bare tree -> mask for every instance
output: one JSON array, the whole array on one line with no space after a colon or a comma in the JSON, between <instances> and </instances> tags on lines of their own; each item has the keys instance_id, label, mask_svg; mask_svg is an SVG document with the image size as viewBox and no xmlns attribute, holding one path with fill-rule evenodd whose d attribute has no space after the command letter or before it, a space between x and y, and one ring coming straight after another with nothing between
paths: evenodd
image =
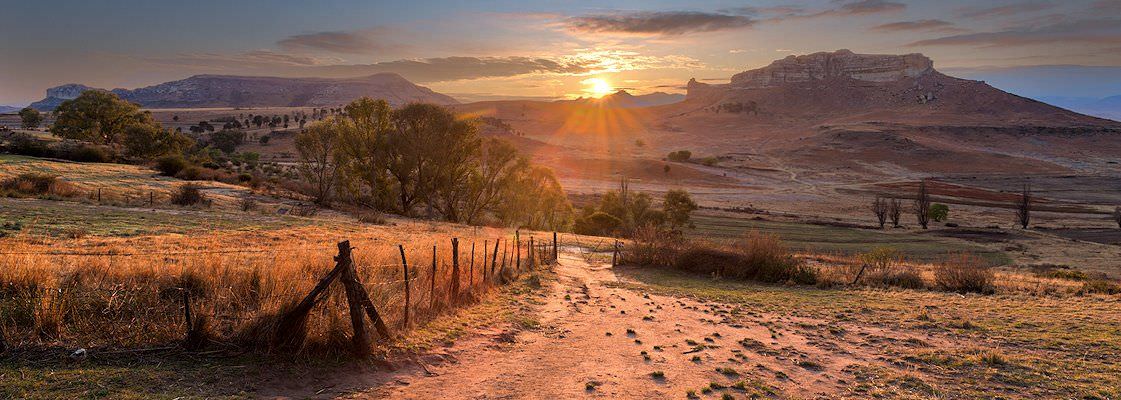
<instances>
[{"instance_id":1,"label":"bare tree","mask_svg":"<svg viewBox=\"0 0 1121 400\"><path fill-rule=\"evenodd\" d=\"M1018 221L1022 228L1023 229L1027 229L1030 222L1031 204L1031 199L1030 186L1026 183L1023 187L1023 191L1017 205L1017 215Z\"/></svg>"},{"instance_id":2,"label":"bare tree","mask_svg":"<svg viewBox=\"0 0 1121 400\"><path fill-rule=\"evenodd\" d=\"M927 188L926 179L923 179L920 183L916 199L915 200L915 214L919 223L923 229L927 229L929 222L929 210L931 202Z\"/></svg>"},{"instance_id":3,"label":"bare tree","mask_svg":"<svg viewBox=\"0 0 1121 400\"><path fill-rule=\"evenodd\" d=\"M888 210L888 205L884 198L880 196L877 196L874 201L872 205L872 210L876 217L878 221L880 228L883 229L886 223Z\"/></svg>"},{"instance_id":4,"label":"bare tree","mask_svg":"<svg viewBox=\"0 0 1121 400\"><path fill-rule=\"evenodd\" d=\"M902 211L902 207L900 199L896 198L892 198L890 202L889 212L889 216L894 228L900 227L900 223Z\"/></svg>"},{"instance_id":5,"label":"bare tree","mask_svg":"<svg viewBox=\"0 0 1121 400\"><path fill-rule=\"evenodd\" d=\"M1119 228L1121 228L1121 206L1117 206L1114 211L1113 213L1113 217L1117 224L1118 224Z\"/></svg>"}]
</instances>

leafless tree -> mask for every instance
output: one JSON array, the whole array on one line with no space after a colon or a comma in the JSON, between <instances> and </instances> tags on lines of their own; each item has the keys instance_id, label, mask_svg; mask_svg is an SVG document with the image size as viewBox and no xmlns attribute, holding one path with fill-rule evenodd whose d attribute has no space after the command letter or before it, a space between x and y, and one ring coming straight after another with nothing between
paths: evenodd
<instances>
[{"instance_id":1,"label":"leafless tree","mask_svg":"<svg viewBox=\"0 0 1121 400\"><path fill-rule=\"evenodd\" d=\"M1121 206L1117 206L1114 211L1113 213L1113 217L1117 224L1118 224L1119 228L1121 228Z\"/></svg>"},{"instance_id":2,"label":"leafless tree","mask_svg":"<svg viewBox=\"0 0 1121 400\"><path fill-rule=\"evenodd\" d=\"M1023 229L1027 229L1030 222L1031 204L1031 199L1030 186L1026 184L1023 187L1023 191L1017 205L1017 215L1018 221L1022 228Z\"/></svg>"},{"instance_id":3,"label":"leafless tree","mask_svg":"<svg viewBox=\"0 0 1121 400\"><path fill-rule=\"evenodd\" d=\"M877 196L874 201L872 205L872 210L876 217L878 221L880 228L883 229L886 223L888 210L888 206L887 202L883 197Z\"/></svg>"},{"instance_id":4,"label":"leafless tree","mask_svg":"<svg viewBox=\"0 0 1121 400\"><path fill-rule=\"evenodd\" d=\"M902 207L900 199L896 198L892 198L890 202L889 212L889 216L892 223L893 227L897 228L900 227L900 223L902 211Z\"/></svg>"},{"instance_id":5,"label":"leafless tree","mask_svg":"<svg viewBox=\"0 0 1121 400\"><path fill-rule=\"evenodd\" d=\"M927 187L927 180L923 179L920 183L916 199L915 198L914 210L919 224L921 225L922 229L927 229L929 222L929 210L931 202Z\"/></svg>"}]
</instances>

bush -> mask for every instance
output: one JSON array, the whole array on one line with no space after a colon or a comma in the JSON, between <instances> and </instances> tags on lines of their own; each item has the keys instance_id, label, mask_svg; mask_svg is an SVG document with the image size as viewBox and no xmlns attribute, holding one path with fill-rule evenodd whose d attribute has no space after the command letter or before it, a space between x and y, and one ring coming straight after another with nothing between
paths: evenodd
<instances>
[{"instance_id":1,"label":"bush","mask_svg":"<svg viewBox=\"0 0 1121 400\"><path fill-rule=\"evenodd\" d=\"M926 283L920 274L912 269L899 267L901 268L890 269L874 272L867 275L866 279L870 284L875 285L889 287L897 287L907 289L922 289L926 288Z\"/></svg>"},{"instance_id":2,"label":"bush","mask_svg":"<svg viewBox=\"0 0 1121 400\"><path fill-rule=\"evenodd\" d=\"M623 224L622 220L610 214L600 211L594 213L585 217L578 218L575 222L574 227L574 231L579 234L598 236L605 236L611 234L620 228Z\"/></svg>"},{"instance_id":3,"label":"bush","mask_svg":"<svg viewBox=\"0 0 1121 400\"><path fill-rule=\"evenodd\" d=\"M728 278L759 281L769 283L792 282L800 284L814 284L817 280L817 272L813 269L791 255L776 237L768 235L752 232L731 247L720 247L709 244L696 243L677 253L673 264L676 268L688 271L715 275Z\"/></svg>"},{"instance_id":4,"label":"bush","mask_svg":"<svg viewBox=\"0 0 1121 400\"><path fill-rule=\"evenodd\" d=\"M670 267L674 265L682 246L682 238L680 234L675 234L651 225L647 225L636 229L633 236L634 242L622 249L621 255L624 263L645 266Z\"/></svg>"},{"instance_id":5,"label":"bush","mask_svg":"<svg viewBox=\"0 0 1121 400\"><path fill-rule=\"evenodd\" d=\"M672 152L667 155L667 159L670 161L679 162L683 162L687 161L691 158L692 154L689 150L680 150L678 151Z\"/></svg>"},{"instance_id":6,"label":"bush","mask_svg":"<svg viewBox=\"0 0 1121 400\"><path fill-rule=\"evenodd\" d=\"M65 156L66 159L79 162L104 163L111 162L113 158L109 151L103 147L88 145L82 145Z\"/></svg>"},{"instance_id":7,"label":"bush","mask_svg":"<svg viewBox=\"0 0 1121 400\"><path fill-rule=\"evenodd\" d=\"M156 168L162 175L169 176L176 176L185 169L191 166L191 163L185 159L180 155L177 154L173 155L166 155L156 160Z\"/></svg>"},{"instance_id":8,"label":"bush","mask_svg":"<svg viewBox=\"0 0 1121 400\"><path fill-rule=\"evenodd\" d=\"M71 197L77 195L77 189L70 184L66 182L59 180L58 176L38 173L25 173L18 176L6 179L0 182L0 190L10 196L37 196L52 195L62 197Z\"/></svg>"},{"instance_id":9,"label":"bush","mask_svg":"<svg viewBox=\"0 0 1121 400\"><path fill-rule=\"evenodd\" d=\"M962 254L952 257L934 267L935 282L941 289L961 293L977 293L988 294L994 292L993 283L995 278L994 273L979 257L969 254Z\"/></svg>"},{"instance_id":10,"label":"bush","mask_svg":"<svg viewBox=\"0 0 1121 400\"><path fill-rule=\"evenodd\" d=\"M1083 283L1082 287L1076 292L1080 295L1097 293L1098 294L1107 294L1112 295L1117 294L1121 294L1121 285L1117 284L1117 283L1102 279L1088 281Z\"/></svg>"},{"instance_id":11,"label":"bush","mask_svg":"<svg viewBox=\"0 0 1121 400\"><path fill-rule=\"evenodd\" d=\"M187 206L201 204L207 201L205 195L201 190L200 186L188 183L180 186L176 192L172 194L171 203L176 205Z\"/></svg>"},{"instance_id":12,"label":"bush","mask_svg":"<svg viewBox=\"0 0 1121 400\"><path fill-rule=\"evenodd\" d=\"M26 134L18 134L13 136L9 140L9 145L7 149L12 154L29 156L34 157L55 157L55 152L43 141Z\"/></svg>"}]
</instances>

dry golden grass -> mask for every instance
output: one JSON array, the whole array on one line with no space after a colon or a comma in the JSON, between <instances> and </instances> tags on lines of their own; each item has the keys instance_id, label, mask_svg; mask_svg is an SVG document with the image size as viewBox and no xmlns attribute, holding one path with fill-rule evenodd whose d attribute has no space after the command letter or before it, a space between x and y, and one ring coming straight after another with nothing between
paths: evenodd
<instances>
[{"instance_id":1,"label":"dry golden grass","mask_svg":"<svg viewBox=\"0 0 1121 400\"><path fill-rule=\"evenodd\" d=\"M4 256L0 257L0 323L10 344L21 347L79 344L87 348L159 346L183 340L186 329L183 314L184 291L190 294L193 314L207 320L208 332L220 343L255 347L268 342L268 325L283 308L301 300L331 268L338 240L350 240L358 273L387 324L397 333L404 327L404 279L398 244L404 245L409 265L412 324L421 323L447 309L452 302L449 295L452 286L450 238L460 237L460 286L467 299L503 281L491 274L483 281L483 244L487 242L487 264L492 260L494 239L504 239L497 258L500 270L505 249L507 270L515 266L514 248L505 246L513 231L396 220L396 226L341 226L295 228L282 231L215 232L204 235L167 235L126 238L95 237L69 240L23 235L1 239ZM301 352L344 350L350 330L344 292L337 283L311 315ZM435 284L433 289L432 246L437 245ZM473 268L470 243L477 243Z\"/></svg>"}]
</instances>

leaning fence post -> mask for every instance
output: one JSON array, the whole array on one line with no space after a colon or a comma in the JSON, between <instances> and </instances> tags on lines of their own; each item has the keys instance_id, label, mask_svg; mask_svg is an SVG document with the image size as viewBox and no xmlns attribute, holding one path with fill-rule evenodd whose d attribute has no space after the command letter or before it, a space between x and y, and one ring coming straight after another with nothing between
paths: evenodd
<instances>
[{"instance_id":1,"label":"leaning fence post","mask_svg":"<svg viewBox=\"0 0 1121 400\"><path fill-rule=\"evenodd\" d=\"M434 309L435 305L436 292L435 289L436 282L437 262L437 247L435 244L432 248L431 280L430 291L430 309Z\"/></svg>"},{"instance_id":2,"label":"leaning fence post","mask_svg":"<svg viewBox=\"0 0 1121 400\"><path fill-rule=\"evenodd\" d=\"M342 278L345 288L349 311L353 332L352 340L353 352L359 355L366 355L369 350L369 339L363 317L363 306L360 295L356 287L357 274L352 262L350 241L344 241L337 244L339 254L334 258L338 264L343 266Z\"/></svg>"},{"instance_id":3,"label":"leaning fence post","mask_svg":"<svg viewBox=\"0 0 1121 400\"><path fill-rule=\"evenodd\" d=\"M452 294L453 300L457 300L459 296L460 286L459 261L458 244L458 238L453 238L451 242L452 244Z\"/></svg>"},{"instance_id":4,"label":"leaning fence post","mask_svg":"<svg viewBox=\"0 0 1121 400\"><path fill-rule=\"evenodd\" d=\"M277 334L274 339L274 344L278 346L284 346L294 344L292 342L297 336L293 334L300 329L307 320L307 316L311 309L318 300L321 293L326 290L330 283L340 275L346 265L339 263L321 280L303 300L284 315L278 324L276 330Z\"/></svg>"},{"instance_id":5,"label":"leaning fence post","mask_svg":"<svg viewBox=\"0 0 1121 400\"><path fill-rule=\"evenodd\" d=\"M403 245L399 245L399 249L403 266L403 278L405 289L405 294L404 317L403 323L406 328L409 326L410 293L409 279L407 262Z\"/></svg>"},{"instance_id":6,"label":"leaning fence post","mask_svg":"<svg viewBox=\"0 0 1121 400\"><path fill-rule=\"evenodd\" d=\"M355 309L364 309L366 314L373 323L379 335L384 339L389 339L391 336L383 320L370 299L368 293L360 282L352 259L350 255L351 248L348 240L339 244L340 255L337 261L346 264L341 280L345 286L353 321ZM361 330L355 329L357 338L359 332L365 333L364 323L359 313L358 321L362 323ZM367 347L355 347L365 355Z\"/></svg>"}]
</instances>

